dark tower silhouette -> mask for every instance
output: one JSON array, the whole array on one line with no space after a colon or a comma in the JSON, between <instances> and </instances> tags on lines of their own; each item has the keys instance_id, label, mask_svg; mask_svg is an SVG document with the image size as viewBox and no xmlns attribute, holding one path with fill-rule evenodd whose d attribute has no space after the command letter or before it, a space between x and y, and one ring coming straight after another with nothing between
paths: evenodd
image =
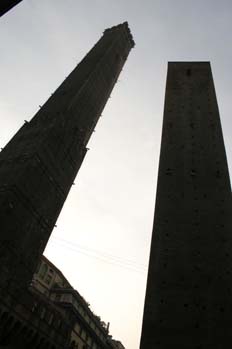
<instances>
[{"instance_id":1,"label":"dark tower silhouette","mask_svg":"<svg viewBox=\"0 0 232 349\"><path fill-rule=\"evenodd\" d=\"M39 259L46 245L70 189L86 153L86 146L130 51L134 44L127 22L105 30L103 36L86 56L36 114L30 122L26 122L2 151L0 155L0 215L1 229L0 252L0 290L14 293L18 289L23 289L31 280Z\"/></svg>"},{"instance_id":2,"label":"dark tower silhouette","mask_svg":"<svg viewBox=\"0 0 232 349\"><path fill-rule=\"evenodd\" d=\"M23 0L1 0L0 5L0 16L4 15L7 12L11 9L16 5L22 1Z\"/></svg>"},{"instance_id":3,"label":"dark tower silhouette","mask_svg":"<svg viewBox=\"0 0 232 349\"><path fill-rule=\"evenodd\" d=\"M208 62L181 63L171 62L168 67L161 149L155 212L145 304L140 349L226 349L232 345L232 257L231 190L226 157L216 97L210 65Z\"/></svg>"}]
</instances>

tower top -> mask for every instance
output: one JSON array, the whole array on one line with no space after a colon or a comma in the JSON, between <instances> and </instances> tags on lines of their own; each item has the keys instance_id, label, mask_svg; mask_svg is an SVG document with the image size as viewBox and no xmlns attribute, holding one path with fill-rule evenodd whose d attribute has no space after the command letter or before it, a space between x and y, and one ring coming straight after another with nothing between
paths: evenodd
<instances>
[{"instance_id":1,"label":"tower top","mask_svg":"<svg viewBox=\"0 0 232 349\"><path fill-rule=\"evenodd\" d=\"M122 23L117 25L110 28L105 29L103 33L103 35L107 35L113 32L118 31L122 31L127 37L129 42L130 42L132 49L135 45L135 43L132 35L127 21L126 21Z\"/></svg>"},{"instance_id":2,"label":"tower top","mask_svg":"<svg viewBox=\"0 0 232 349\"><path fill-rule=\"evenodd\" d=\"M168 64L176 64L180 65L189 64L189 65L194 64L210 64L210 61L169 61Z\"/></svg>"},{"instance_id":3,"label":"tower top","mask_svg":"<svg viewBox=\"0 0 232 349\"><path fill-rule=\"evenodd\" d=\"M210 70L211 68L210 61L169 61L168 64L168 69L182 70L185 69L200 69L200 70L204 69Z\"/></svg>"}]
</instances>

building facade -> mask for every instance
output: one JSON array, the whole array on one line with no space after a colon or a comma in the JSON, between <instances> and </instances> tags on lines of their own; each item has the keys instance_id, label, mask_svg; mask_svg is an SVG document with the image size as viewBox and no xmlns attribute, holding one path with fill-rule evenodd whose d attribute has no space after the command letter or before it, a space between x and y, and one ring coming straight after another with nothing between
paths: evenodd
<instances>
[{"instance_id":1,"label":"building facade","mask_svg":"<svg viewBox=\"0 0 232 349\"><path fill-rule=\"evenodd\" d=\"M100 318L91 311L89 303L80 295L78 291L74 289L60 271L60 270L53 265L46 257L42 256L41 260L38 266L37 272L34 275L32 282L32 287L45 296L49 302L51 302L61 309L65 322L69 323L70 332L69 337L70 348L77 349L87 348L96 349L104 349L102 348L110 349L114 348L123 349L123 346L115 346L120 342L113 340L109 334L109 324L105 324ZM46 307L43 311L43 316L46 317Z\"/></svg>"},{"instance_id":2,"label":"building facade","mask_svg":"<svg viewBox=\"0 0 232 349\"><path fill-rule=\"evenodd\" d=\"M33 295L29 303L30 296L25 297L34 272L79 169L86 154L86 146L120 73L130 51L134 44L127 22L105 30L102 37L73 71L30 121L25 123L0 153L0 215L1 227L0 250L0 312L6 316L19 316L17 305L21 303L26 322L33 306ZM5 328L0 322L0 330Z\"/></svg>"},{"instance_id":3,"label":"building facade","mask_svg":"<svg viewBox=\"0 0 232 349\"><path fill-rule=\"evenodd\" d=\"M112 349L125 349L125 348L121 342L117 340L111 339L109 341Z\"/></svg>"},{"instance_id":4,"label":"building facade","mask_svg":"<svg viewBox=\"0 0 232 349\"><path fill-rule=\"evenodd\" d=\"M140 349L167 349L173 348L190 349L226 349L232 345L231 316L232 302L232 283L231 272L232 268L231 199L231 189L219 113L210 65L208 62L170 62L168 68L162 137L155 212L146 295Z\"/></svg>"},{"instance_id":5,"label":"building facade","mask_svg":"<svg viewBox=\"0 0 232 349\"><path fill-rule=\"evenodd\" d=\"M56 348L77 349L124 349L123 345L118 341L114 340L109 334L109 323L105 324L100 317L94 314L86 300L70 284L58 268L53 265L45 256L42 256L27 292L26 296L32 301L30 312L26 320L22 321L23 310L22 305L18 302L18 318L11 315L6 312L0 314L0 320L4 325L4 330L0 332L1 339L0 348L18 349L27 348L45 348L52 349Z\"/></svg>"}]
</instances>

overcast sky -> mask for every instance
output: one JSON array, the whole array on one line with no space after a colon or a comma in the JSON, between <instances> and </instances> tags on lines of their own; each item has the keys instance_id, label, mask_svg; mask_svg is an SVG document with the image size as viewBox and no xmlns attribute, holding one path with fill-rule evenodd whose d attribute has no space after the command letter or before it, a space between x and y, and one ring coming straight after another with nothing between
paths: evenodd
<instances>
[{"instance_id":1,"label":"overcast sky","mask_svg":"<svg viewBox=\"0 0 232 349\"><path fill-rule=\"evenodd\" d=\"M22 0L24 1L0 19L0 147L4 146L26 119L30 120L38 109L100 37L104 29L128 20L136 45L129 57L88 146L90 150L85 159L49 242L45 254L64 274L71 283L91 305L92 309L106 322L110 322L110 332L117 339L121 340L127 349L138 349L140 337L154 206L160 144L167 62L183 60L204 60L211 61L227 152L228 162L232 167L231 110L232 50L231 37L232 27L232 0L52 0Z\"/></svg>"}]
</instances>

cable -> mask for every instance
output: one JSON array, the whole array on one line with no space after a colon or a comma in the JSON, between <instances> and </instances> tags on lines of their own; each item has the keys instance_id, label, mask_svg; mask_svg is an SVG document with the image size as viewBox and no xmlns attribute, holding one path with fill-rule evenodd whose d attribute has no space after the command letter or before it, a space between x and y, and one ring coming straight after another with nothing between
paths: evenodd
<instances>
[{"instance_id":1,"label":"cable","mask_svg":"<svg viewBox=\"0 0 232 349\"><path fill-rule=\"evenodd\" d=\"M77 244L67 240L55 237L51 237L52 239L60 241L72 246L72 247L74 246L78 248L79 249L85 250L93 253L98 254L105 258L113 259L114 260L122 263L127 264L138 267L145 270L145 271L147 270L147 266L145 264L141 264L136 262L133 260L127 259L101 251L91 248Z\"/></svg>"},{"instance_id":2,"label":"cable","mask_svg":"<svg viewBox=\"0 0 232 349\"><path fill-rule=\"evenodd\" d=\"M90 252L88 252L88 248L84 248L78 247L69 246L67 245L71 243L61 239L54 238L52 239L57 240L59 241L54 241L52 242L57 244L57 243L61 246L77 253L80 253L86 256L96 259L100 260L102 262L116 266L142 274L146 274L146 270L145 268L137 267L136 264L125 264L121 258L121 261L111 258L103 256L105 255L98 252L98 256L97 253L93 254ZM75 244L71 244L73 245L75 245ZM82 251L85 250L87 251Z\"/></svg>"}]
</instances>

